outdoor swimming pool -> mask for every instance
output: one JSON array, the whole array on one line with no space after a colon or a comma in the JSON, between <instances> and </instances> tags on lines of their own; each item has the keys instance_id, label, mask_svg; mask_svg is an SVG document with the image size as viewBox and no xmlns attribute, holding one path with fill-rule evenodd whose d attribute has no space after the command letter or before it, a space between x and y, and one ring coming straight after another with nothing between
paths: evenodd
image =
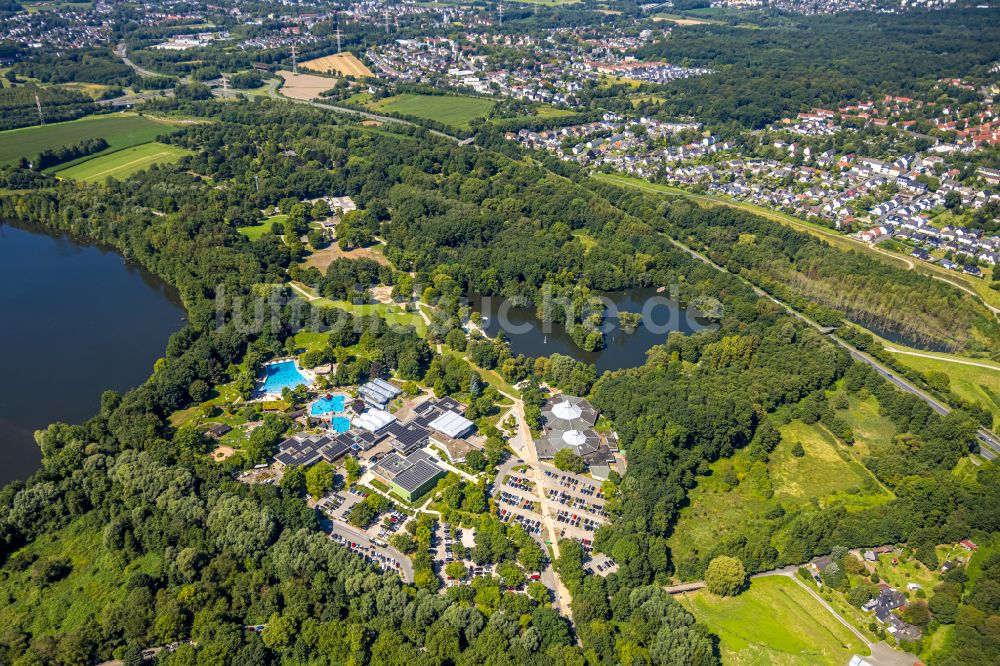
<instances>
[{"instance_id":1,"label":"outdoor swimming pool","mask_svg":"<svg viewBox=\"0 0 1000 666\"><path fill-rule=\"evenodd\" d=\"M331 420L331 427L335 432L340 433L347 432L350 427L350 421L348 418L341 416L334 416Z\"/></svg>"},{"instance_id":2,"label":"outdoor swimming pool","mask_svg":"<svg viewBox=\"0 0 1000 666\"><path fill-rule=\"evenodd\" d=\"M311 415L321 415L333 412L343 412L345 407L345 395L332 395L330 396L323 396L316 400L312 405L310 411Z\"/></svg>"},{"instance_id":3,"label":"outdoor swimming pool","mask_svg":"<svg viewBox=\"0 0 1000 666\"><path fill-rule=\"evenodd\" d=\"M295 361L284 361L277 363L265 366L266 375L260 392L267 394L280 394L284 387L293 388L300 385L304 385L308 386L310 382L298 369Z\"/></svg>"}]
</instances>

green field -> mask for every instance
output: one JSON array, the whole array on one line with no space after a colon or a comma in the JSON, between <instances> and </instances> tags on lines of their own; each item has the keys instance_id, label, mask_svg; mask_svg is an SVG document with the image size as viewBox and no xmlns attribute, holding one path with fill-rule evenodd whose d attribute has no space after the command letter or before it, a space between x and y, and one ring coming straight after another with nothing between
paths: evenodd
<instances>
[{"instance_id":1,"label":"green field","mask_svg":"<svg viewBox=\"0 0 1000 666\"><path fill-rule=\"evenodd\" d=\"M68 559L73 570L64 578L45 586L33 580L30 566L27 571L14 571L9 567L4 568L8 575L0 581L0 624L9 628L23 625L33 634L38 636L70 633L95 620L94 612L120 602L125 598L125 583L131 575L140 571L151 573L159 570L161 556L149 554L130 564L123 572L110 553L102 545L102 529L104 525L93 513L59 530L43 534L16 555L42 558L63 557Z\"/></svg>"},{"instance_id":2,"label":"green field","mask_svg":"<svg viewBox=\"0 0 1000 666\"><path fill-rule=\"evenodd\" d=\"M103 138L108 142L110 151L150 142L160 135L172 131L170 125L141 116L120 114L111 116L91 116L77 120L5 131L0 133L0 165L16 163L20 157L33 157L43 150L79 143L85 139Z\"/></svg>"},{"instance_id":3,"label":"green field","mask_svg":"<svg viewBox=\"0 0 1000 666\"><path fill-rule=\"evenodd\" d=\"M807 425L801 421L795 420L779 428L783 437L771 455L767 467L774 495L768 500L758 493L749 479L745 479L732 489L724 481L725 472L735 465L729 460L718 461L711 466L712 475L698 479L698 485L689 492L689 504L681 510L680 517L668 543L677 562L707 552L725 535L744 530L756 521L762 521L767 511L779 504L786 506L806 506L814 496L823 507L837 502L849 508L862 508L886 501L892 496L880 487L874 478L857 459L868 450L864 443L851 448L840 443L820 424ZM802 444L806 456L799 459L790 453L796 441ZM852 409L840 415L861 420L865 419L852 404ZM746 459L745 451L739 451L732 461ZM878 437L889 437L884 441L891 441L891 435L880 432Z\"/></svg>"},{"instance_id":4,"label":"green field","mask_svg":"<svg viewBox=\"0 0 1000 666\"><path fill-rule=\"evenodd\" d=\"M846 664L853 654L869 654L864 644L793 579L782 576L771 576L753 580L748 590L737 597L724 598L713 595L704 590L684 595L678 599L697 619L720 637L720 649L723 665L758 665L828 664L835 666Z\"/></svg>"},{"instance_id":5,"label":"green field","mask_svg":"<svg viewBox=\"0 0 1000 666\"><path fill-rule=\"evenodd\" d=\"M368 105L374 110L411 116L431 120L462 129L467 129L472 120L487 115L496 103L492 100L474 97L453 95L441 96L404 93Z\"/></svg>"},{"instance_id":6,"label":"green field","mask_svg":"<svg viewBox=\"0 0 1000 666\"><path fill-rule=\"evenodd\" d=\"M152 142L110 153L106 153L57 172L58 177L91 182L102 182L107 178L112 177L120 180L156 164L176 163L181 157L192 154L188 150L170 145Z\"/></svg>"},{"instance_id":7,"label":"green field","mask_svg":"<svg viewBox=\"0 0 1000 666\"><path fill-rule=\"evenodd\" d=\"M279 214L268 218L256 225L242 227L238 227L237 230L251 240L257 240L270 231L274 222L283 222L287 219L287 215Z\"/></svg>"},{"instance_id":8,"label":"green field","mask_svg":"<svg viewBox=\"0 0 1000 666\"><path fill-rule=\"evenodd\" d=\"M1000 423L1000 366L987 360L962 358L955 355L926 353L939 358L931 358L902 353L894 353L895 358L901 363L922 373L934 371L946 373L950 379L950 387L953 392L965 400L976 403L990 410L994 416L994 424ZM989 368L966 364L970 362L990 366ZM890 343L895 350L901 346Z\"/></svg>"}]
</instances>

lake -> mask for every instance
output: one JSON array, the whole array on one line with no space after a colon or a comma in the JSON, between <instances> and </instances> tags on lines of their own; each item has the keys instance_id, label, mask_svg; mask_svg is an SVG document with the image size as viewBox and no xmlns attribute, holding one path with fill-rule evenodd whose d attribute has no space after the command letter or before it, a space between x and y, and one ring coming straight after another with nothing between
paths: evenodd
<instances>
[{"instance_id":1,"label":"lake","mask_svg":"<svg viewBox=\"0 0 1000 666\"><path fill-rule=\"evenodd\" d=\"M101 393L106 389L124 391L142 383L151 373L154 361L163 355L168 337L184 324L184 312L177 292L148 272L126 261L112 249L82 243L66 235L56 235L31 225L0 223L0 312L4 313L0 334L0 374L0 452L3 456L0 484L30 475L40 466L40 453L32 434L55 421L81 423L99 411Z\"/></svg>"},{"instance_id":2,"label":"lake","mask_svg":"<svg viewBox=\"0 0 1000 666\"><path fill-rule=\"evenodd\" d=\"M595 365L599 374L605 371L642 365L646 359L646 351L654 346L665 342L670 331L679 331L688 334L717 326L715 322L705 317L694 308L686 307L666 293L658 293L655 288L637 288L626 291L600 293L617 311L641 313L646 309L648 319L632 333L626 333L619 327L613 315L606 316L606 323L613 329L605 335L605 349L589 353L576 345L561 324L553 324L547 331L535 314L535 306L515 306L501 297L485 297L473 294L468 296L470 308L489 318L484 330L492 336L503 329L514 353L534 357L558 353Z\"/></svg>"}]
</instances>

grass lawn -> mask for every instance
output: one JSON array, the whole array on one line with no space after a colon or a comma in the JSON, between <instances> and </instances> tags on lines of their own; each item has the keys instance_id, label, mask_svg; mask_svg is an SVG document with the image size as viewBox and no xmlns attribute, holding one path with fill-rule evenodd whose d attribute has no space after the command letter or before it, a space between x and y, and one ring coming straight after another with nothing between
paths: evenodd
<instances>
[{"instance_id":1,"label":"grass lawn","mask_svg":"<svg viewBox=\"0 0 1000 666\"><path fill-rule=\"evenodd\" d=\"M493 100L475 97L453 95L441 96L404 93L368 105L374 110L401 114L435 121L462 129L467 129L472 120L487 115L495 104Z\"/></svg>"},{"instance_id":2,"label":"grass lawn","mask_svg":"<svg viewBox=\"0 0 1000 666\"><path fill-rule=\"evenodd\" d=\"M908 353L893 353L899 362L920 372L924 373L933 371L946 373L949 377L951 390L964 399L978 404L990 410L994 416L995 429L1000 420L1000 365L984 359L970 359L949 354L941 354L929 352L918 352L935 358L929 358ZM901 352L909 351L894 343L886 345ZM969 362L992 366L989 368L966 364Z\"/></svg>"},{"instance_id":3,"label":"grass lawn","mask_svg":"<svg viewBox=\"0 0 1000 666\"><path fill-rule=\"evenodd\" d=\"M0 165L16 163L21 156L31 158L43 150L79 143L85 139L103 138L108 142L110 151L147 143L172 130L170 125L142 116L117 114L104 116L90 116L72 121L22 128L0 132Z\"/></svg>"},{"instance_id":4,"label":"grass lawn","mask_svg":"<svg viewBox=\"0 0 1000 666\"><path fill-rule=\"evenodd\" d=\"M853 654L868 654L868 650L860 640L793 580L782 576L754 579L746 592L734 598L718 597L704 590L683 595L679 600L697 619L719 635L722 660L724 665L793 664L827 664L839 666L847 663Z\"/></svg>"},{"instance_id":5,"label":"grass lawn","mask_svg":"<svg viewBox=\"0 0 1000 666\"><path fill-rule=\"evenodd\" d=\"M125 597L125 582L137 571L153 573L157 570L160 556L153 554L146 555L128 564L123 571L102 545L102 525L93 513L74 521L64 528L44 534L19 552L42 557L66 557L72 563L72 572L64 578L47 586L44 592L32 581L30 571L16 572L5 566L6 577L0 580L0 595L5 601L0 607L0 624L5 627L18 626L20 622L26 622L25 628L36 636L66 634L95 621L94 615L102 608L119 602Z\"/></svg>"},{"instance_id":6,"label":"grass lawn","mask_svg":"<svg viewBox=\"0 0 1000 666\"><path fill-rule=\"evenodd\" d=\"M407 312L398 306L381 303L357 304L342 300L333 300L323 297L310 301L313 305L324 307L332 307L347 311L357 316L364 315L377 315L385 319L388 323L403 326L413 326L419 336L424 337L426 333L426 324L420 314Z\"/></svg>"},{"instance_id":7,"label":"grass lawn","mask_svg":"<svg viewBox=\"0 0 1000 666\"><path fill-rule=\"evenodd\" d=\"M176 162L182 157L192 154L188 150L174 146L156 142L152 142L130 148L126 148L115 152L103 154L62 170L55 172L58 177L89 182L101 182L110 177L122 180L155 164L167 164Z\"/></svg>"},{"instance_id":8,"label":"grass lawn","mask_svg":"<svg viewBox=\"0 0 1000 666\"><path fill-rule=\"evenodd\" d=\"M265 219L261 223L254 225L241 227L237 227L237 231L241 233L251 240L257 240L270 231L274 222L279 222L283 223L287 219L287 215L282 214L278 214Z\"/></svg>"},{"instance_id":9,"label":"grass lawn","mask_svg":"<svg viewBox=\"0 0 1000 666\"><path fill-rule=\"evenodd\" d=\"M927 594L931 596L933 587L941 581L941 576L938 572L930 570L920 562L912 556L904 562L901 556L890 554L879 554L876 566L876 572L881 580L893 587L900 590L909 597L916 598L915 593L907 589L907 583L918 583ZM895 556L897 560L897 564L893 566L892 561Z\"/></svg>"}]
</instances>

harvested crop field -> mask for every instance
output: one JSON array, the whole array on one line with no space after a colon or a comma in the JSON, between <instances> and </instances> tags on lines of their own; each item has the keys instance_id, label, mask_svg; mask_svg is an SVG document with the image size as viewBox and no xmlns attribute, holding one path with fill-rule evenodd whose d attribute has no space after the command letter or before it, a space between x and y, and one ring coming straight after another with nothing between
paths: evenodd
<instances>
[{"instance_id":1,"label":"harvested crop field","mask_svg":"<svg viewBox=\"0 0 1000 666\"><path fill-rule=\"evenodd\" d=\"M337 73L343 75L349 75L357 77L375 77L374 73L351 52L343 52L336 54L322 57L302 63L302 67L316 71L327 73Z\"/></svg>"},{"instance_id":2,"label":"harvested crop field","mask_svg":"<svg viewBox=\"0 0 1000 666\"><path fill-rule=\"evenodd\" d=\"M277 73L285 81L280 93L287 97L299 100L312 100L318 98L322 92L333 88L337 81L330 78L307 74L295 74L289 71L282 70Z\"/></svg>"}]
</instances>

